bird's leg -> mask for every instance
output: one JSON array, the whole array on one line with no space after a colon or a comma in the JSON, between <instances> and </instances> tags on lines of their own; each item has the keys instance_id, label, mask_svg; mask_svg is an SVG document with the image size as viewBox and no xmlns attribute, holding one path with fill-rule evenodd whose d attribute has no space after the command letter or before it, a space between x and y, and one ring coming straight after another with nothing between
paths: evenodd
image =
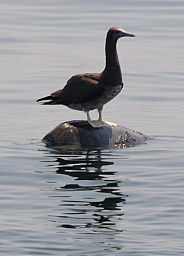
<instances>
[{"instance_id":1,"label":"bird's leg","mask_svg":"<svg viewBox=\"0 0 184 256\"><path fill-rule=\"evenodd\" d=\"M95 128L99 128L103 126L103 124L101 112L102 108L100 108L98 109L99 115L99 119L97 120L91 120L89 113L89 111L86 111L87 115L87 120L90 125Z\"/></svg>"},{"instance_id":2,"label":"bird's leg","mask_svg":"<svg viewBox=\"0 0 184 256\"><path fill-rule=\"evenodd\" d=\"M103 123L102 115L102 111L103 107L99 108L98 109L99 116L98 121Z\"/></svg>"},{"instance_id":3,"label":"bird's leg","mask_svg":"<svg viewBox=\"0 0 184 256\"><path fill-rule=\"evenodd\" d=\"M86 111L87 115L87 120L89 124L90 122L90 125L92 121L89 114L89 111Z\"/></svg>"}]
</instances>

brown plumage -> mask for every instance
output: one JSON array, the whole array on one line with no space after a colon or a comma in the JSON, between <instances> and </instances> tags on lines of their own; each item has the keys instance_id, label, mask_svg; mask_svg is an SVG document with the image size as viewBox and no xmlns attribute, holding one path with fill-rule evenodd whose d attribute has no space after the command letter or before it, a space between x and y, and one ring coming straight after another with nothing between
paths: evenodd
<instances>
[{"instance_id":1,"label":"brown plumage","mask_svg":"<svg viewBox=\"0 0 184 256\"><path fill-rule=\"evenodd\" d=\"M112 27L107 33L105 50L106 56L106 65L104 70L100 73L81 74L72 76L67 82L64 88L54 92L49 96L44 97L37 100L38 101L46 101L43 105L51 105L60 104L68 106L68 107L76 110L85 111L87 114L88 122L94 127L102 127L103 123L101 113L104 104L105 104L115 97L121 90L123 86L122 77L120 66L116 49L116 45L118 38L127 36L134 37L134 35L127 32L120 28ZM94 109L98 109L99 115L99 120L91 120L89 115L89 111Z\"/></svg>"}]
</instances>

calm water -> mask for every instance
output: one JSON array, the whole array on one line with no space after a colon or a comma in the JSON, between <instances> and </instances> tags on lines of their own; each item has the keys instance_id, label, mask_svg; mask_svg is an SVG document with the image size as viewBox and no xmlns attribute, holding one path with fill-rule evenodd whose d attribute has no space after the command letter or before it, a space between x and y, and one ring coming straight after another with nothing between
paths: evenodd
<instances>
[{"instance_id":1,"label":"calm water","mask_svg":"<svg viewBox=\"0 0 184 256\"><path fill-rule=\"evenodd\" d=\"M0 254L5 255L62 255L66 256L105 255L134 255L138 256L165 255L184 255L183 235L184 193L184 106L183 102L184 94L184 60L183 41L184 5L183 1L151 1L122 1L118 0L96 1L60 1L56 0L18 1L0 1L0 48L1 70L0 81L1 95L0 188ZM104 66L104 41L107 30L112 26L120 26L135 34L136 38L124 38L119 40L118 45L119 56L123 72L125 87L121 94L103 109L104 119L139 131L153 138L143 145L122 150L67 152L58 152L47 148L40 142L43 136L61 122L76 119L86 119L84 113L71 110L63 106L41 106L35 102L36 99L62 87L71 75L86 72L100 72Z\"/></svg>"}]
</instances>

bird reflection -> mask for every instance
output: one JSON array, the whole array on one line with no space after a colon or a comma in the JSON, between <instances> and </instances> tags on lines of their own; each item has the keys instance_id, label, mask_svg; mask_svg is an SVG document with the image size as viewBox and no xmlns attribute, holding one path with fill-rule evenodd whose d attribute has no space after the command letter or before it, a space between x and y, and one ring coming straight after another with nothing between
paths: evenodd
<instances>
[{"instance_id":1,"label":"bird reflection","mask_svg":"<svg viewBox=\"0 0 184 256\"><path fill-rule=\"evenodd\" d=\"M116 172L111 170L111 166L115 163L106 160L108 155L105 154L100 151L92 152L87 151L87 152L75 155L57 155L55 163L57 167L56 172L59 175L65 175L70 176L73 180L72 182L59 186L55 190L61 194L56 195L61 197L61 202L58 206L61 213L52 215L56 222L58 227L63 228L90 228L94 229L99 228L103 229L104 228L113 231L124 231L118 227L118 223L122 221L123 211L122 213L122 208L126 201L127 195L123 195L120 190L120 181L116 179Z\"/></svg>"}]
</instances>

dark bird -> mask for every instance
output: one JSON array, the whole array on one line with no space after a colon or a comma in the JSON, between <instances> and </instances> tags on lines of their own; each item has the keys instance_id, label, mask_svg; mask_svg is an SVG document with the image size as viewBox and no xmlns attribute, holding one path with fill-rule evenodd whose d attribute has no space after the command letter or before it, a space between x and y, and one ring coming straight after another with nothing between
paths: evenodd
<instances>
[{"instance_id":1,"label":"dark bird","mask_svg":"<svg viewBox=\"0 0 184 256\"><path fill-rule=\"evenodd\" d=\"M111 27L107 33L106 40L105 50L106 58L106 64L103 72L99 73L88 73L75 75L70 78L64 88L51 93L51 95L39 99L36 101L47 101L42 104L47 105L51 105L60 104L65 105L72 109L87 112L87 117L88 123L95 128L103 126L102 114L102 110L104 105L111 100L122 90L123 86L121 70L117 53L116 46L117 40L122 37L134 37L134 35L127 32L121 28L117 27ZM93 110L97 109L99 113L99 120L91 120L89 113L89 111Z\"/></svg>"}]
</instances>

